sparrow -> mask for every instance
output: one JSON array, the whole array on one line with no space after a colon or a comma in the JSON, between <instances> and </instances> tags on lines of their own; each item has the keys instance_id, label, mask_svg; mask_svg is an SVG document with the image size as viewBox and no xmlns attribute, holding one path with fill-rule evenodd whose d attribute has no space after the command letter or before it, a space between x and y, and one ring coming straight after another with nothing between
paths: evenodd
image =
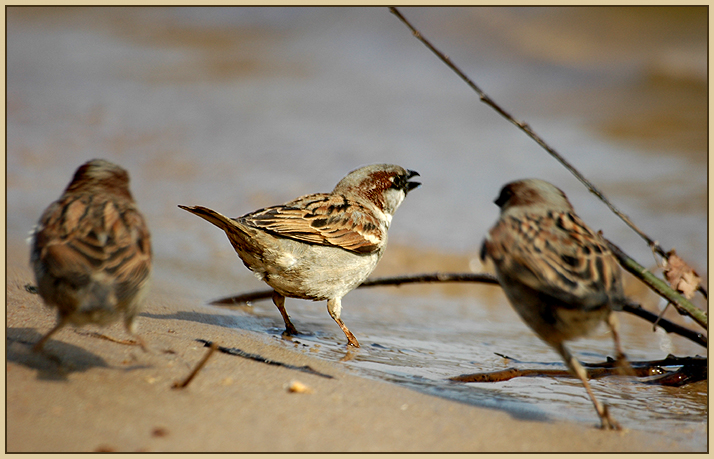
<instances>
[{"instance_id":1,"label":"sparrow","mask_svg":"<svg viewBox=\"0 0 714 459\"><path fill-rule=\"evenodd\" d=\"M584 336L604 321L611 328L619 366L628 369L629 365L621 348L618 331L618 323L612 311L622 310L625 301L620 268L602 236L592 230L576 215L572 206L563 192L552 184L539 179L524 179L505 184L495 202L500 208L500 217L488 233L481 248L481 260L489 259L493 262L497 277L510 303L526 324L544 341L558 352L571 372L581 380L595 407L603 429L620 429L619 424L611 418L607 407L597 400L587 380L587 372L563 343Z\"/></svg>"},{"instance_id":2,"label":"sparrow","mask_svg":"<svg viewBox=\"0 0 714 459\"><path fill-rule=\"evenodd\" d=\"M144 219L136 206L129 189L129 175L123 168L102 159L94 159L80 166L62 195L44 211L32 234L30 261L36 278L39 294L46 304L57 309L58 323L34 345L33 350L40 351L49 337L69 323L79 327L90 323L104 326L123 318L126 329L145 348L142 339L135 335L134 320L148 291L152 262L150 234Z\"/></svg>"},{"instance_id":3,"label":"sparrow","mask_svg":"<svg viewBox=\"0 0 714 459\"><path fill-rule=\"evenodd\" d=\"M408 193L421 183L408 180L420 174L395 165L375 164L352 171L337 184L332 192L305 195L283 204L257 210L237 218L229 218L213 210L199 206L179 206L222 229L245 266L274 290L273 301L283 317L286 335L299 334L284 307L286 297L320 301L327 300L327 311L344 333L350 346L359 347L359 342L341 319L342 297L361 284L373 271L384 252L387 242L387 234L393 215Z\"/></svg>"}]
</instances>

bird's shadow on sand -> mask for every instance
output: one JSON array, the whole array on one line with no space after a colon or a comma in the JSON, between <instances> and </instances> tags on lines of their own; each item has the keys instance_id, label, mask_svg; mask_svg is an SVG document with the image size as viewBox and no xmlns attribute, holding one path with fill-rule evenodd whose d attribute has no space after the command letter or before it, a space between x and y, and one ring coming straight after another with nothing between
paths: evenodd
<instances>
[{"instance_id":1,"label":"bird's shadow on sand","mask_svg":"<svg viewBox=\"0 0 714 459\"><path fill-rule=\"evenodd\" d=\"M51 339L41 352L34 352L31 347L39 341L42 335L33 328L6 328L6 353L7 361L15 363L37 371L38 379L54 381L67 381L69 374L76 372L84 372L97 367L110 367L105 360L81 347Z\"/></svg>"},{"instance_id":2,"label":"bird's shadow on sand","mask_svg":"<svg viewBox=\"0 0 714 459\"><path fill-rule=\"evenodd\" d=\"M253 313L241 314L217 314L189 311L177 311L169 314L160 314L143 312L139 314L139 317L143 317L160 320L175 320L199 323L233 329L262 333L268 333L279 336L285 328L281 319L265 315L261 315ZM311 335L310 327L319 327L319 325L307 322L301 322L302 327L300 327L301 335L307 336Z\"/></svg>"}]
</instances>

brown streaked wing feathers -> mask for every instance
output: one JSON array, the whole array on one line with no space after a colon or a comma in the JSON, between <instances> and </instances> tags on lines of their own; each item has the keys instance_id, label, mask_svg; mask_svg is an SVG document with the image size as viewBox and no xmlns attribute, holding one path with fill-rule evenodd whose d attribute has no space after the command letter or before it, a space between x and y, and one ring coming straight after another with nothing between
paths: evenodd
<instances>
[{"instance_id":1,"label":"brown streaked wing feathers","mask_svg":"<svg viewBox=\"0 0 714 459\"><path fill-rule=\"evenodd\" d=\"M384 229L371 210L356 202L339 195L325 194L312 194L297 199L282 205L265 208L244 216L238 219L245 224L261 229L279 236L315 244L335 246L358 253L368 253L380 248L384 239Z\"/></svg>"},{"instance_id":2,"label":"brown streaked wing feathers","mask_svg":"<svg viewBox=\"0 0 714 459\"><path fill-rule=\"evenodd\" d=\"M75 277L78 281L94 272L105 271L115 276L116 283L140 283L148 276L151 265L150 235L142 217L131 203L122 198L115 199L97 194L74 194L63 198L62 202L49 208L41 220L43 228L36 241L39 256L55 277L70 280Z\"/></svg>"},{"instance_id":3,"label":"brown streaked wing feathers","mask_svg":"<svg viewBox=\"0 0 714 459\"><path fill-rule=\"evenodd\" d=\"M608 295L616 292L617 287L613 286L613 271L617 269L616 262L609 254L608 250L577 216L570 214L574 224L570 229L556 228L542 229L537 233L525 235L516 219L501 220L490 232L491 241L486 246L490 256L500 264L501 270L528 286L542 292L570 305L580 304L586 307L599 307L608 301ZM511 230L506 230L507 225L521 235L526 244L516 243L511 236ZM589 248L590 253L583 253L583 245ZM555 238L542 237L544 232ZM508 251L509 257L502 256ZM563 243L569 240L573 243Z\"/></svg>"},{"instance_id":4,"label":"brown streaked wing feathers","mask_svg":"<svg viewBox=\"0 0 714 459\"><path fill-rule=\"evenodd\" d=\"M150 236L142 215L132 206L123 210L120 216L121 220L114 225L112 233L116 236L117 244L116 249L107 261L107 271L115 271L118 284L137 284L143 282L149 275L151 267L151 255Z\"/></svg>"}]
</instances>

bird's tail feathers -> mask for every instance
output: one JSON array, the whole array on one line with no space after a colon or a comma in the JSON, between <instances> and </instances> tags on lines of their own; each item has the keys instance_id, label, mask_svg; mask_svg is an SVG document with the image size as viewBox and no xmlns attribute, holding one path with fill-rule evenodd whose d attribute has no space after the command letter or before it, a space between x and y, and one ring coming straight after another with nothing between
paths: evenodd
<instances>
[{"instance_id":1,"label":"bird's tail feathers","mask_svg":"<svg viewBox=\"0 0 714 459\"><path fill-rule=\"evenodd\" d=\"M225 230L228 227L233 226L233 221L229 218L211 209L200 206L188 206L178 205L178 207L200 217L218 227Z\"/></svg>"},{"instance_id":2,"label":"bird's tail feathers","mask_svg":"<svg viewBox=\"0 0 714 459\"><path fill-rule=\"evenodd\" d=\"M83 314L110 314L115 310L117 303L117 299L114 288L109 282L95 281L88 285L88 289L82 299L79 309Z\"/></svg>"}]
</instances>

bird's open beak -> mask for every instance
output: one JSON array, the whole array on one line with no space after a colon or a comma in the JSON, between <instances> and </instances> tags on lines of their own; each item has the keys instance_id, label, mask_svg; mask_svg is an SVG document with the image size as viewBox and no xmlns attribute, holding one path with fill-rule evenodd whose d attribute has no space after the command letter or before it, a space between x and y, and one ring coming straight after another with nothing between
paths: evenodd
<instances>
[{"instance_id":1,"label":"bird's open beak","mask_svg":"<svg viewBox=\"0 0 714 459\"><path fill-rule=\"evenodd\" d=\"M406 186L405 191L407 194L412 190L419 187L422 184L419 182L408 181ZM419 176L421 175L417 172L412 170L407 170L408 174L407 180L415 176Z\"/></svg>"}]
</instances>

